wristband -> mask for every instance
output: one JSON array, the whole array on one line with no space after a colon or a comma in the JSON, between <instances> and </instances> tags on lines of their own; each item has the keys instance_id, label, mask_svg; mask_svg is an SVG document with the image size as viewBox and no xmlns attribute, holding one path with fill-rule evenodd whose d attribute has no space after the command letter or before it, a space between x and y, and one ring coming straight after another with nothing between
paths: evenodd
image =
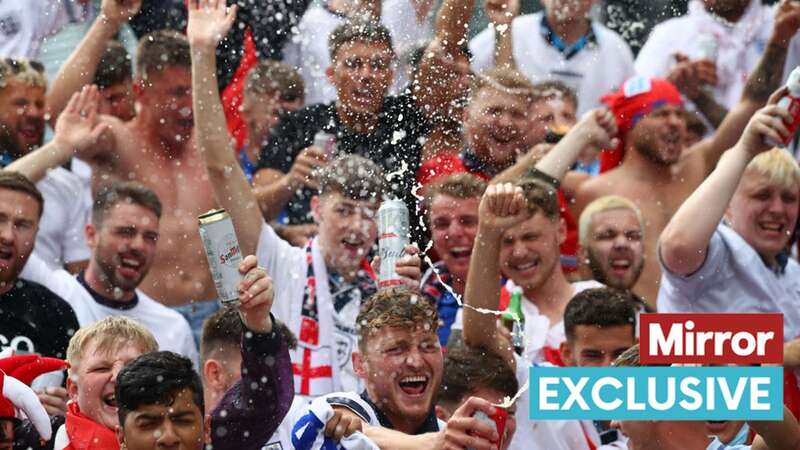
<instances>
[{"instance_id":1,"label":"wristband","mask_svg":"<svg viewBox=\"0 0 800 450\"><path fill-rule=\"evenodd\" d=\"M560 181L556 178L534 167L531 167L526 174L527 177L537 179L543 181L552 186L556 189L560 189Z\"/></svg>"}]
</instances>

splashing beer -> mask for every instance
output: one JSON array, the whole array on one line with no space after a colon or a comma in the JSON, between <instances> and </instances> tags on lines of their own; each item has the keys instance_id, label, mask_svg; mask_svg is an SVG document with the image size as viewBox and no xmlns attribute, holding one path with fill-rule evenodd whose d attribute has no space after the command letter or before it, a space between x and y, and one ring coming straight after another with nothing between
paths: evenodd
<instances>
[{"instance_id":1,"label":"splashing beer","mask_svg":"<svg viewBox=\"0 0 800 450\"><path fill-rule=\"evenodd\" d=\"M409 242L409 212L404 202L397 199L392 199L383 202L378 211L379 250L380 260L379 287L382 288L401 284L400 276L396 272L395 268L397 260L405 254L404 248Z\"/></svg>"}]
</instances>

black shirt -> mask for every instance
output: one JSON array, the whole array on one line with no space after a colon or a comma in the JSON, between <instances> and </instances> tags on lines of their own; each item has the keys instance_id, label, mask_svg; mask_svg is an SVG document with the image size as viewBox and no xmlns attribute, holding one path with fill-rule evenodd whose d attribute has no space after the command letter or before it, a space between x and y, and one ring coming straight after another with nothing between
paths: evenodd
<instances>
[{"instance_id":1,"label":"black shirt","mask_svg":"<svg viewBox=\"0 0 800 450\"><path fill-rule=\"evenodd\" d=\"M368 158L383 168L385 176L391 173L401 174L388 180L384 178L385 193L392 193L405 201L409 209L411 224L418 224L416 200L412 193L416 183L415 177L421 161L421 146L431 127L410 94L386 97L376 128L367 134L356 133L339 122L334 103L311 105L294 112L285 115L273 131L271 137L262 149L259 160L258 169L269 168L288 173L297 155L313 143L314 135L320 131L337 135L337 152L355 154ZM289 224L311 223L310 198L315 194L309 188L299 189L287 206Z\"/></svg>"},{"instance_id":2,"label":"black shirt","mask_svg":"<svg viewBox=\"0 0 800 450\"><path fill-rule=\"evenodd\" d=\"M0 295L0 348L12 347L16 352L37 354L49 357L65 358L68 344L71 337L79 328L78 320L71 306L64 300L40 284L18 278L10 291Z\"/></svg>"}]
</instances>

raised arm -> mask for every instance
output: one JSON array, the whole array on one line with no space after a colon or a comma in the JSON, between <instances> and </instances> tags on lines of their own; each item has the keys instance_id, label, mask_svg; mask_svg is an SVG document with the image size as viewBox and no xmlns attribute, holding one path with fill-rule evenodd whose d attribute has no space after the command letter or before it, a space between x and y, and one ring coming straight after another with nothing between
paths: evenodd
<instances>
[{"instance_id":1,"label":"raised arm","mask_svg":"<svg viewBox=\"0 0 800 450\"><path fill-rule=\"evenodd\" d=\"M496 311L499 307L501 283L501 274L499 260L502 237L506 230L527 219L529 215L522 190L510 183L489 185L482 198L479 208L479 225L473 249L465 292L465 306L463 310L463 333L465 341L469 346L482 348L502 357L514 368L513 351L505 340L500 338L496 325L497 319L496 315L478 310L487 310Z\"/></svg>"},{"instance_id":2,"label":"raised arm","mask_svg":"<svg viewBox=\"0 0 800 450\"><path fill-rule=\"evenodd\" d=\"M519 15L520 9L520 0L485 0L484 6L485 12L494 30L495 36L495 67L516 69L516 64L513 54L513 45L512 22Z\"/></svg>"},{"instance_id":3,"label":"raised arm","mask_svg":"<svg viewBox=\"0 0 800 450\"><path fill-rule=\"evenodd\" d=\"M191 47L193 104L197 148L206 164L211 185L218 203L231 215L243 253L255 253L261 229L262 219L255 197L236 159L231 138L228 133L218 90L215 53L217 45L227 33L233 23L236 12L235 5L228 10L223 0L190 0L189 5L189 17L187 36Z\"/></svg>"},{"instance_id":4,"label":"raised arm","mask_svg":"<svg viewBox=\"0 0 800 450\"><path fill-rule=\"evenodd\" d=\"M525 177L532 168L544 173L560 182L575 163L581 152L588 146L595 146L599 148L610 147L612 138L617 134L617 127L613 116L607 109L599 108L584 114L579 123L574 126L550 151L540 158L536 152L530 151L519 159L515 165L507 169L492 180L492 184L514 181Z\"/></svg>"},{"instance_id":5,"label":"raised arm","mask_svg":"<svg viewBox=\"0 0 800 450\"><path fill-rule=\"evenodd\" d=\"M79 156L86 160L91 160L92 156L84 152L98 148L95 144L107 126L98 121L97 112L98 93L96 86L85 86L72 95L68 104L56 122L54 137L52 141L36 150L16 160L6 167L7 170L19 172L33 182L37 182L44 178L49 170L61 166L74 156Z\"/></svg>"},{"instance_id":6,"label":"raised arm","mask_svg":"<svg viewBox=\"0 0 800 450\"><path fill-rule=\"evenodd\" d=\"M469 21L472 15L476 0L444 0L438 13L435 25L435 35L433 40L425 51L419 67L415 81L414 92L417 103L420 108L428 117L432 117L444 111L447 105L452 99L453 92L447 92L449 80L460 76L454 59L461 56L461 48L467 46L466 37Z\"/></svg>"},{"instance_id":7,"label":"raised arm","mask_svg":"<svg viewBox=\"0 0 800 450\"><path fill-rule=\"evenodd\" d=\"M701 158L706 174L712 171L725 151L734 146L753 114L767 102L771 93L780 87L789 44L792 38L800 27L800 2L790 1L783 1L777 9L772 34L765 50L758 64L748 78L740 101L729 112L712 138L702 141L686 152L688 158Z\"/></svg>"},{"instance_id":8,"label":"raised arm","mask_svg":"<svg viewBox=\"0 0 800 450\"><path fill-rule=\"evenodd\" d=\"M260 448L276 430L291 406L294 393L291 363L285 339L274 328L270 312L273 299L272 281L263 269L256 267L256 258L251 255L242 260L239 270L244 276L239 289L239 312L246 331L242 336L242 378L228 390L211 415L211 437L214 450L255 449Z\"/></svg>"},{"instance_id":9,"label":"raised arm","mask_svg":"<svg viewBox=\"0 0 800 450\"><path fill-rule=\"evenodd\" d=\"M675 53L675 63L666 78L675 85L685 96L691 100L711 124L715 128L719 127L727 114L727 109L717 103L713 96L705 87L716 86L718 82L715 62L707 59L692 60L683 53Z\"/></svg>"},{"instance_id":10,"label":"raised arm","mask_svg":"<svg viewBox=\"0 0 800 450\"><path fill-rule=\"evenodd\" d=\"M102 0L101 11L78 46L64 63L54 79L47 94L47 110L50 115L51 124L55 122L73 94L79 91L84 86L93 82L97 67L109 41L119 30L121 26L125 23L139 11L142 0Z\"/></svg>"},{"instance_id":11,"label":"raised arm","mask_svg":"<svg viewBox=\"0 0 800 450\"><path fill-rule=\"evenodd\" d=\"M755 155L772 147L765 142L766 137L777 143L789 134L782 120L791 121L791 116L785 109L775 105L783 89L775 93L770 100L770 104L756 113L752 118L737 144L723 156L716 168L711 174L689 197L679 208L662 233L659 242L659 249L663 263L671 272L687 275L697 271L705 261L709 243L732 198L747 165Z\"/></svg>"}]
</instances>

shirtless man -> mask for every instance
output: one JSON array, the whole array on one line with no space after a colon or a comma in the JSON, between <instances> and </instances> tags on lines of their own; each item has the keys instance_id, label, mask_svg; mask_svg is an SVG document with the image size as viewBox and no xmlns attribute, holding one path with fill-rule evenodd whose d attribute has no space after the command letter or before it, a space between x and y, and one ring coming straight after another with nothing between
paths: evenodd
<instances>
[{"instance_id":1,"label":"shirtless man","mask_svg":"<svg viewBox=\"0 0 800 450\"><path fill-rule=\"evenodd\" d=\"M204 318L217 309L215 289L199 237L197 215L217 207L204 165L194 145L189 44L184 36L170 31L158 31L142 38L137 52L134 96L140 110L132 121L124 122L112 116L99 116L98 121L105 129L90 157L96 183L106 183L115 179L135 180L150 188L162 201L164 214L161 221L161 235L153 266L139 287L148 295L168 306L175 307L185 316L198 336Z\"/></svg>"},{"instance_id":2,"label":"shirtless man","mask_svg":"<svg viewBox=\"0 0 800 450\"><path fill-rule=\"evenodd\" d=\"M734 145L753 113L765 103L769 96L780 84L789 41L800 25L800 3L784 2L777 11L773 33L761 60L749 78L740 101L729 113L714 136L687 149L684 148L686 129L679 93L673 85L665 81L634 78L625 83L620 91L605 97L605 101L616 115L625 150L621 166L583 183L576 194L576 218L587 204L602 196L616 194L632 200L641 210L644 218L645 262L643 273L632 291L655 308L661 274L656 255L656 243L662 231L678 207L700 184L713 169L723 152ZM640 118L632 122L631 117Z\"/></svg>"}]
</instances>

